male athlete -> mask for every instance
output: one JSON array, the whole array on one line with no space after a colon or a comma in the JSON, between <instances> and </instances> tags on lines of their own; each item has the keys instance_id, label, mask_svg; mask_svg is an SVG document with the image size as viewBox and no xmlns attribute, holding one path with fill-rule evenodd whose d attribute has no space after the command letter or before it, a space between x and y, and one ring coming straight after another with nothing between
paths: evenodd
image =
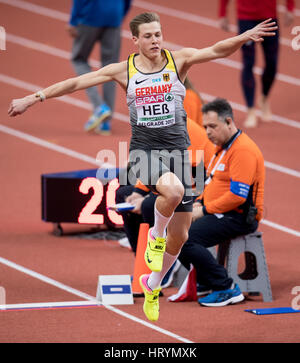
<instances>
[{"instance_id":1,"label":"male athlete","mask_svg":"<svg viewBox=\"0 0 300 363\"><path fill-rule=\"evenodd\" d=\"M130 171L141 171L139 177L144 184L149 186L159 194L155 206L155 225L149 232L147 248L145 252L145 262L153 272L149 275L141 275L140 282L145 295L144 312L148 319L155 321L159 316L159 307L158 298L162 279L174 262L187 238L192 216L192 199L190 191L190 167L186 161L185 152L190 143L186 127L186 114L183 107L185 92L184 81L191 66L215 59L229 56L249 41L261 42L265 36L274 36L277 26L269 19L240 35L218 42L212 46L203 49L185 48L172 52L162 48L163 36L159 16L154 13L144 13L135 17L130 24L133 42L137 47L139 53L130 55L127 61L108 65L96 71L62 81L31 95L13 100L8 111L9 116L21 115L29 107L40 101L60 96L112 81L119 83L126 93L132 131L129 159Z\"/></svg>"}]
</instances>

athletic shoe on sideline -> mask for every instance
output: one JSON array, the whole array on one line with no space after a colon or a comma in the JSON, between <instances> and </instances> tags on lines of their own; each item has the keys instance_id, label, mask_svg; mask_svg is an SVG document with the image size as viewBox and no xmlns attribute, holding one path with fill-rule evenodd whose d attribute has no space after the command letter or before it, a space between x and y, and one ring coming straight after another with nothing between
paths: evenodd
<instances>
[{"instance_id":1,"label":"athletic shoe on sideline","mask_svg":"<svg viewBox=\"0 0 300 363\"><path fill-rule=\"evenodd\" d=\"M132 249L129 241L127 237L124 237L120 239L119 238L118 242L121 247L126 247L124 248Z\"/></svg>"},{"instance_id":2,"label":"athletic shoe on sideline","mask_svg":"<svg viewBox=\"0 0 300 363\"><path fill-rule=\"evenodd\" d=\"M230 304L234 304L240 302L244 300L244 296L241 292L239 286L235 284L233 289L230 289L218 291L214 291L210 294L203 298L198 299L199 304L206 306L214 307L218 307L223 306Z\"/></svg>"},{"instance_id":3,"label":"athletic shoe on sideline","mask_svg":"<svg viewBox=\"0 0 300 363\"><path fill-rule=\"evenodd\" d=\"M111 116L111 111L109 107L105 104L102 104L96 108L94 112L91 116L89 120L87 122L84 127L84 130L88 132L96 128L102 122L106 119Z\"/></svg>"},{"instance_id":4,"label":"athletic shoe on sideline","mask_svg":"<svg viewBox=\"0 0 300 363\"><path fill-rule=\"evenodd\" d=\"M161 286L162 288L166 288L170 286L173 280L174 276L175 273L177 272L181 265L180 261L177 259L173 265L171 267L167 273L164 277L162 281Z\"/></svg>"},{"instance_id":5,"label":"athletic shoe on sideline","mask_svg":"<svg viewBox=\"0 0 300 363\"><path fill-rule=\"evenodd\" d=\"M150 275L149 274L145 274L140 276L139 281L144 293L145 298L143 306L143 310L146 316L150 321L154 321L158 320L159 316L159 293L160 295L161 288L156 289L152 290L148 287L147 282Z\"/></svg>"},{"instance_id":6,"label":"athletic shoe on sideline","mask_svg":"<svg viewBox=\"0 0 300 363\"><path fill-rule=\"evenodd\" d=\"M166 240L167 239L158 237L154 239L153 240L151 233L152 228L150 228L148 234L148 241L144 256L146 264L149 268L152 271L157 272L161 271L163 262L163 257L166 247Z\"/></svg>"}]
</instances>

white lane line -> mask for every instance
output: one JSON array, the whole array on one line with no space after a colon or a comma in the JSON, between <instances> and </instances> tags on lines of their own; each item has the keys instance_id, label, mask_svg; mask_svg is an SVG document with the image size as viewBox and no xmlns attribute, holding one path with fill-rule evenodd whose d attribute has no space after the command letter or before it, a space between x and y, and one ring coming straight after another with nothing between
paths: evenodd
<instances>
[{"instance_id":1,"label":"white lane line","mask_svg":"<svg viewBox=\"0 0 300 363\"><path fill-rule=\"evenodd\" d=\"M66 22L69 20L69 14L38 5L23 1L24 0L0 0L0 2L32 12L41 15ZM154 10L159 8L159 12L168 14L183 13L180 11L165 7L148 3L143 1L137 1L134 3L137 7L137 3L144 4L142 7ZM297 86L300 86L300 79L295 77L279 73L277 73L276 78L280 81ZM211 61L228 67L237 69L241 69L242 65L240 62L235 61L228 59L219 59ZM198 19L200 23L206 25L214 26L217 21L205 18L192 14L187 13L190 18L188 18L190 22L192 18L193 19ZM165 46L167 46L171 49L175 49L182 48L183 46L176 44L165 42ZM132 37L129 31L122 31L122 36L130 40ZM264 71L258 67L254 67L254 73L259 75ZM183 15L178 15L181 20ZM287 40L290 46L291 41ZM201 23L199 19L202 19Z\"/></svg>"},{"instance_id":2,"label":"white lane line","mask_svg":"<svg viewBox=\"0 0 300 363\"><path fill-rule=\"evenodd\" d=\"M34 41L23 37L8 33L6 33L6 41L25 47L31 49L41 52L68 60L70 60L71 56L70 52L39 42ZM98 61L97 63L97 67L99 67L100 63Z\"/></svg>"},{"instance_id":3,"label":"white lane line","mask_svg":"<svg viewBox=\"0 0 300 363\"><path fill-rule=\"evenodd\" d=\"M69 293L80 297L81 298L87 300L95 302L93 303L99 302L96 298L92 296L82 292L78 290L61 283L51 278L45 276L41 274L22 266L13 262L2 257L0 257L0 263L1 263L18 271L44 282L48 284L56 287Z\"/></svg>"},{"instance_id":4,"label":"white lane line","mask_svg":"<svg viewBox=\"0 0 300 363\"><path fill-rule=\"evenodd\" d=\"M176 334L159 327L141 319L135 317L110 305L107 305L104 307L116 313L143 325L159 332L160 333L164 334L180 341L186 343L194 343L194 342L190 340L180 336Z\"/></svg>"},{"instance_id":5,"label":"white lane line","mask_svg":"<svg viewBox=\"0 0 300 363\"><path fill-rule=\"evenodd\" d=\"M270 169L275 170L282 173L299 178L300 178L300 172L296 170L291 169L277 164L267 161L264 162L265 166Z\"/></svg>"},{"instance_id":6,"label":"white lane line","mask_svg":"<svg viewBox=\"0 0 300 363\"><path fill-rule=\"evenodd\" d=\"M39 280L63 290L87 300L95 304L99 304L99 301L94 297L83 292L68 286L46 276L29 269L13 262L4 258L0 257L0 263L19 271ZM103 307L115 313L133 321L147 327L160 333L168 336L185 343L194 343L187 339L165 329L159 327L125 312L113 306L109 305L102 304Z\"/></svg>"},{"instance_id":7,"label":"white lane line","mask_svg":"<svg viewBox=\"0 0 300 363\"><path fill-rule=\"evenodd\" d=\"M97 160L90 157L86 155L64 147L57 145L25 133L8 127L0 124L0 131L19 138L24 140L35 144L49 149L69 156L90 163L94 165L100 166L96 161ZM263 220L261 223L265 224L273 228L299 237L300 236L300 232L267 220ZM274 170L293 176L300 178L300 173L298 172L287 170L284 168L281 169L277 166ZM110 168L115 167L109 163L101 164L101 167L105 167Z\"/></svg>"},{"instance_id":8,"label":"white lane line","mask_svg":"<svg viewBox=\"0 0 300 363\"><path fill-rule=\"evenodd\" d=\"M89 156L67 148L59 145L57 145L47 141L26 133L16 130L0 124L0 131L1 131L7 134L17 137L21 139L43 147L77 159L94 165L100 166L96 159Z\"/></svg>"},{"instance_id":9,"label":"white lane line","mask_svg":"<svg viewBox=\"0 0 300 363\"><path fill-rule=\"evenodd\" d=\"M21 46L50 55L64 59L70 61L71 57L71 53L67 51L39 42L31 40L30 39L15 35L14 34L6 33L6 41ZM92 67L97 69L100 68L101 64L100 62L94 59L89 59L89 65Z\"/></svg>"},{"instance_id":10,"label":"white lane line","mask_svg":"<svg viewBox=\"0 0 300 363\"><path fill-rule=\"evenodd\" d=\"M20 0L0 0L0 3L4 3L4 4L19 8L39 15L43 15L54 19L62 21L67 22L69 21L70 15L66 13L56 10L51 9L46 7L34 4L26 1Z\"/></svg>"},{"instance_id":11,"label":"white lane line","mask_svg":"<svg viewBox=\"0 0 300 363\"><path fill-rule=\"evenodd\" d=\"M278 11L282 13L284 13L286 11L286 7L283 5L278 5L277 8ZM294 11L294 15L299 17L300 15L300 9L295 8Z\"/></svg>"},{"instance_id":12,"label":"white lane line","mask_svg":"<svg viewBox=\"0 0 300 363\"><path fill-rule=\"evenodd\" d=\"M0 310L4 310L8 311L9 310L40 309L48 309L68 307L86 307L91 306L95 307L102 306L102 304L98 301L97 303L93 301L65 301L63 302L52 302L38 303L8 304L4 304L0 305Z\"/></svg>"},{"instance_id":13,"label":"white lane line","mask_svg":"<svg viewBox=\"0 0 300 363\"><path fill-rule=\"evenodd\" d=\"M297 231L287 227L281 225L265 219L263 219L260 223L268 226L274 229L276 229L283 232L293 235L297 237L300 237L300 231Z\"/></svg>"}]
</instances>

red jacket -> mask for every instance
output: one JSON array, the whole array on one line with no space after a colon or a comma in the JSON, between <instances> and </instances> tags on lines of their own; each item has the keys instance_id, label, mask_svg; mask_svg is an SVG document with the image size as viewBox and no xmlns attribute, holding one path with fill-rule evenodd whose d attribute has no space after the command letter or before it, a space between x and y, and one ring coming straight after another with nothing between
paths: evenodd
<instances>
[{"instance_id":1,"label":"red jacket","mask_svg":"<svg viewBox=\"0 0 300 363\"><path fill-rule=\"evenodd\" d=\"M262 20L270 18L277 18L277 14L276 7L277 4L276 0L236 0L237 4L237 15L238 19L245 20ZM219 17L226 17L226 10L229 0L219 0ZM286 6L289 11L293 11L295 6L294 0L286 0Z\"/></svg>"}]
</instances>

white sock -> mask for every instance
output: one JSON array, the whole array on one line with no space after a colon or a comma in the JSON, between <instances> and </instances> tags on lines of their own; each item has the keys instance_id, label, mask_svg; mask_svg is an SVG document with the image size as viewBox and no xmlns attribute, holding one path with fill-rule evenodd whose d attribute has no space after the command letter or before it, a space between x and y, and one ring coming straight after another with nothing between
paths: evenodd
<instances>
[{"instance_id":1,"label":"white sock","mask_svg":"<svg viewBox=\"0 0 300 363\"><path fill-rule=\"evenodd\" d=\"M156 238L157 237L161 237L165 238L166 236L166 230L169 222L173 216L174 212L172 214L170 217L166 217L161 214L157 209L155 203L154 213L155 219L154 226L151 231L152 237Z\"/></svg>"},{"instance_id":2,"label":"white sock","mask_svg":"<svg viewBox=\"0 0 300 363\"><path fill-rule=\"evenodd\" d=\"M176 260L179 254L175 255L172 255L166 252L164 254L162 270L159 272L152 272L149 277L148 282L147 282L150 289L153 290L159 287L164 277L171 267Z\"/></svg>"}]
</instances>

